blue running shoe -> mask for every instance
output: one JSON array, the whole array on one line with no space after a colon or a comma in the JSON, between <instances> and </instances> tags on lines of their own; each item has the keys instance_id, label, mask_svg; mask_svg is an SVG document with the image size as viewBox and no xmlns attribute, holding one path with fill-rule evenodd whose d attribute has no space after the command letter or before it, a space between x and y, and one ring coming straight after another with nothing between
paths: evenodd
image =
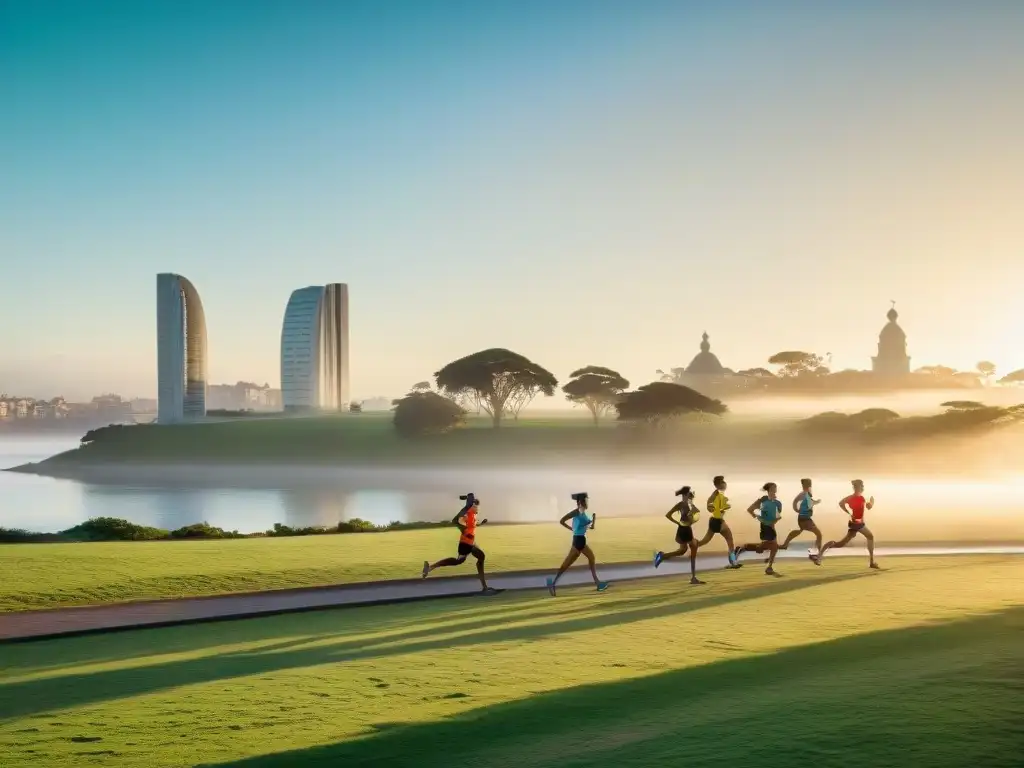
<instances>
[{"instance_id":1,"label":"blue running shoe","mask_svg":"<svg viewBox=\"0 0 1024 768\"><path fill-rule=\"evenodd\" d=\"M598 582L597 587L597 591L602 592L608 589L610 583L606 582Z\"/></svg>"},{"instance_id":2,"label":"blue running shoe","mask_svg":"<svg viewBox=\"0 0 1024 768\"><path fill-rule=\"evenodd\" d=\"M550 577L546 579L546 583L549 593L552 597L556 596L556 591L554 579Z\"/></svg>"},{"instance_id":3,"label":"blue running shoe","mask_svg":"<svg viewBox=\"0 0 1024 768\"><path fill-rule=\"evenodd\" d=\"M655 553L653 563L655 570L659 567L663 560L664 553L660 551Z\"/></svg>"}]
</instances>

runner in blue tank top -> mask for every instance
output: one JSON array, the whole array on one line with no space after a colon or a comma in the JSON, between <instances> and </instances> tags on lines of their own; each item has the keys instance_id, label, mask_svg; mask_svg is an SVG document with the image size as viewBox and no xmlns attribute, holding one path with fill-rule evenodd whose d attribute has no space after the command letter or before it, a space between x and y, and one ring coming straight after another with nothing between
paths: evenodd
<instances>
[{"instance_id":1,"label":"runner in blue tank top","mask_svg":"<svg viewBox=\"0 0 1024 768\"><path fill-rule=\"evenodd\" d=\"M587 543L587 531L595 529L596 519L596 513L592 516L587 513L589 505L587 492L573 494L572 498L577 504L577 508L563 516L559 522L562 526L571 531L572 535L572 544L569 552L555 576L546 580L547 587L552 596L556 596L556 586L559 579L575 562L582 553L588 561L594 582L598 591L604 591L608 586L607 582L603 582L598 578L594 553Z\"/></svg>"},{"instance_id":2,"label":"runner in blue tank top","mask_svg":"<svg viewBox=\"0 0 1024 768\"><path fill-rule=\"evenodd\" d=\"M779 549L788 549L789 544L803 532L810 532L815 535L817 554L810 555L812 561L817 565L821 565L821 555L823 536L813 520L813 509L820 501L813 498L811 479L805 478L801 480L802 491L794 498L792 506L793 510L797 515L797 528L791 531Z\"/></svg>"},{"instance_id":3,"label":"runner in blue tank top","mask_svg":"<svg viewBox=\"0 0 1024 768\"><path fill-rule=\"evenodd\" d=\"M769 552L766 571L766 575L779 576L772 567L778 550L777 535L775 527L782 514L782 503L777 498L777 487L776 483L768 482L763 487L764 495L748 507L747 512L760 523L760 543L750 543L737 547L734 551L737 561L741 553L754 551L760 554Z\"/></svg>"}]
</instances>

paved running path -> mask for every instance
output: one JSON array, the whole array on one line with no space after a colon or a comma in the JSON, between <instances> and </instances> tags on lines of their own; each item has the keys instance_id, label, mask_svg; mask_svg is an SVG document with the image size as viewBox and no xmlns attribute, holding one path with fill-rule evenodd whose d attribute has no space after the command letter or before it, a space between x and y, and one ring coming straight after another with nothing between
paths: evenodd
<instances>
[{"instance_id":1,"label":"paved running path","mask_svg":"<svg viewBox=\"0 0 1024 768\"><path fill-rule=\"evenodd\" d=\"M280 590L214 596L125 603L97 606L0 613L0 643L43 639L53 637L261 616L302 611L475 595L479 594L479 583L474 574L458 577L398 580L348 585ZM656 572L650 563L599 566L599 576L611 582L690 573L688 559L677 559L663 564ZM949 548L911 547L877 548L878 558L901 555L1024 554L1024 546ZM489 584L497 589L513 591L545 588L545 578L552 570L497 574L488 577ZM708 573L723 568L727 562L724 555L699 558L697 572L711 579L718 575ZM588 570L577 566L560 579L560 587L592 583ZM831 557L867 556L863 549L834 550L826 559L826 564ZM780 553L778 560L808 559L806 548ZM763 567L763 558L748 553L741 561L749 568ZM475 574L470 563L464 568Z\"/></svg>"}]
</instances>

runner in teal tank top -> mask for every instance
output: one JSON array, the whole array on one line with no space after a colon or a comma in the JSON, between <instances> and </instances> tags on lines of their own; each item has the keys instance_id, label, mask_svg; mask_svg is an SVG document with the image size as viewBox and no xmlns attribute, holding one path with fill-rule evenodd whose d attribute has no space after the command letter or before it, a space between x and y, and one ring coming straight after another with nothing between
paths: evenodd
<instances>
[{"instance_id":1,"label":"runner in teal tank top","mask_svg":"<svg viewBox=\"0 0 1024 768\"><path fill-rule=\"evenodd\" d=\"M776 483L768 482L763 487L764 495L748 507L747 512L760 523L760 543L750 543L737 547L734 551L737 561L741 553L746 552L769 553L766 571L766 575L779 576L772 567L778 550L777 534L775 527L782 515L782 503L777 498L777 487Z\"/></svg>"},{"instance_id":2,"label":"runner in teal tank top","mask_svg":"<svg viewBox=\"0 0 1024 768\"><path fill-rule=\"evenodd\" d=\"M801 480L802 490L794 499L792 505L793 510L797 515L797 528L790 532L783 543L779 548L785 550L793 540L806 531L814 534L815 538L816 553L809 556L816 565L821 565L821 556L823 536L813 520L813 513L814 507L821 502L813 498L811 479L805 478Z\"/></svg>"},{"instance_id":3,"label":"runner in teal tank top","mask_svg":"<svg viewBox=\"0 0 1024 768\"><path fill-rule=\"evenodd\" d=\"M546 580L550 595L555 596L557 582L564 573L568 570L581 554L587 559L595 585L598 591L604 591L608 586L607 582L602 582L597 576L595 554L587 543L587 532L594 529L596 524L596 512L593 516L588 515L589 501L588 493L575 493L572 497L577 504L577 508L563 516L559 522L565 528L572 532L572 544L569 552L555 576Z\"/></svg>"}]
</instances>

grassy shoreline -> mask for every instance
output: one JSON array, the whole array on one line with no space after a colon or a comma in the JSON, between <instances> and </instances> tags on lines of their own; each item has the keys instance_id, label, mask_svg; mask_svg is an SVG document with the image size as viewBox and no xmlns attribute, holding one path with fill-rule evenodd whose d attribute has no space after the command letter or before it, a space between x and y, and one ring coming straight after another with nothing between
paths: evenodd
<instances>
[{"instance_id":1,"label":"grassy shoreline","mask_svg":"<svg viewBox=\"0 0 1024 768\"><path fill-rule=\"evenodd\" d=\"M410 439L397 436L386 414L292 419L256 419L167 426L145 425L129 427L40 462L7 468L11 471L66 479L120 482L140 473L177 473L199 464L205 473L224 473L240 466L257 467L269 474L300 468L317 470L338 469L456 467L475 469L556 466L565 467L614 466L625 470L671 468L682 462L700 461L728 466L750 465L772 472L787 471L822 473L828 467L855 461L863 473L879 474L891 470L893 451L899 451L901 471L934 472L940 466L967 474L1010 466L1009 453L984 448L996 442L983 437L992 433L971 425L950 432L895 434L881 438L861 432L818 431L795 419L762 420L727 417L720 420L698 420L654 430L605 423L596 427L582 418L523 419L496 430L476 418L467 427L450 433ZM927 422L905 419L916 431Z\"/></svg>"}]
</instances>

